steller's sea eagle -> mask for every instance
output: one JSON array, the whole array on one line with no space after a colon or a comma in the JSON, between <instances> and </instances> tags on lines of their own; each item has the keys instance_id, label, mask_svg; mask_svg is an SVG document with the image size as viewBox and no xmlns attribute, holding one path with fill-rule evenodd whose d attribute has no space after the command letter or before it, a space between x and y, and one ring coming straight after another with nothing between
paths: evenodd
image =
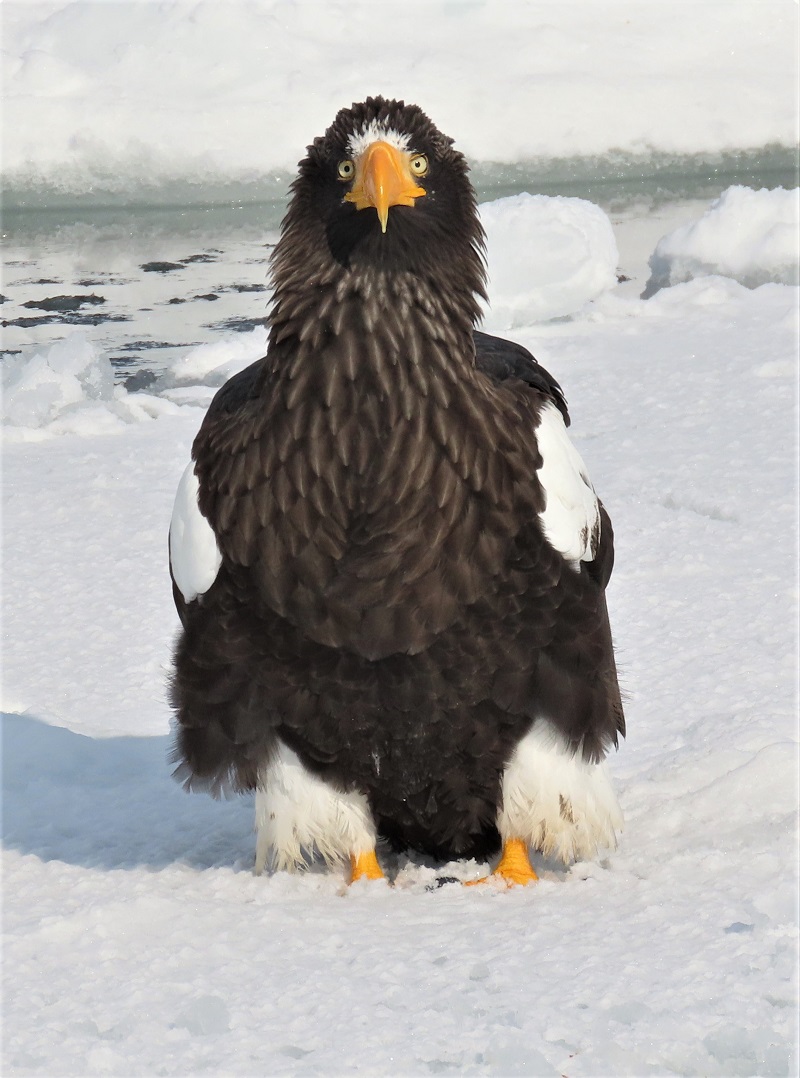
<instances>
[{"instance_id":1,"label":"steller's sea eagle","mask_svg":"<svg viewBox=\"0 0 800 1078\"><path fill-rule=\"evenodd\" d=\"M475 331L485 284L482 231L465 159L418 107L377 97L343 110L302 160L271 265L274 293L267 354L223 385L208 408L178 490L170 531L171 576L182 627L175 653L170 697L177 717L176 776L190 789L256 792L256 871L301 867L316 851L330 863L349 860L352 878L382 876L375 847L380 840L440 859L488 858L503 849L494 877L514 884L535 880L528 848L569 861L613 844L622 819L603 759L625 729L605 597L613 560L612 525L566 432L567 408L559 385L522 346Z\"/></svg>"}]
</instances>

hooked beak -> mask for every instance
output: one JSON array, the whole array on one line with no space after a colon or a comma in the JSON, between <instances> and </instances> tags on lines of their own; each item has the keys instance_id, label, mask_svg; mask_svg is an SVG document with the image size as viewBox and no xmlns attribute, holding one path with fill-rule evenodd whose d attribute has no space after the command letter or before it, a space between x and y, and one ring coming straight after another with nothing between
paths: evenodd
<instances>
[{"instance_id":1,"label":"hooked beak","mask_svg":"<svg viewBox=\"0 0 800 1078\"><path fill-rule=\"evenodd\" d=\"M352 189L344 196L344 200L355 204L358 211L373 206L378 214L382 233L386 232L389 209L393 205L413 206L415 198L426 195L425 190L417 184L410 171L409 161L411 155L383 141L377 141L370 144L355 161L356 173Z\"/></svg>"}]
</instances>

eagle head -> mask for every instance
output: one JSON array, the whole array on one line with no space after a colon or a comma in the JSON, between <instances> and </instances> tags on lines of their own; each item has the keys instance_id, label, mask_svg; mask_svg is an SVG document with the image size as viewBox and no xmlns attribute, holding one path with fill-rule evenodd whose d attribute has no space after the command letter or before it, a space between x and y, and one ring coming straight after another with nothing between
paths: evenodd
<instances>
[{"instance_id":1,"label":"eagle head","mask_svg":"<svg viewBox=\"0 0 800 1078\"><path fill-rule=\"evenodd\" d=\"M281 289L282 275L301 264L306 275L325 274L326 262L345 271L375 269L415 275L424 286L433 283L437 290L450 288L470 298L469 317L473 324L479 315L475 297L485 297L484 236L465 158L417 105L375 97L341 110L325 133L310 145L292 187L292 196L272 265L277 290Z\"/></svg>"}]
</instances>

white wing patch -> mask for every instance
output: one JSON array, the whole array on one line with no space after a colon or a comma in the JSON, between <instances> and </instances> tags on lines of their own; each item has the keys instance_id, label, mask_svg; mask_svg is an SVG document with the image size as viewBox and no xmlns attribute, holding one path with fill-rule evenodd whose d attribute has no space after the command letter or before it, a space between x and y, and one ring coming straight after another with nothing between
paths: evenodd
<instances>
[{"instance_id":1,"label":"white wing patch","mask_svg":"<svg viewBox=\"0 0 800 1078\"><path fill-rule=\"evenodd\" d=\"M546 496L546 507L539 517L550 545L577 569L581 561L594 560L600 537L600 515L598 502L581 457L569 439L561 414L553 403L548 402L542 410L539 425L536 431L538 445L543 463L537 474Z\"/></svg>"},{"instance_id":2,"label":"white wing patch","mask_svg":"<svg viewBox=\"0 0 800 1078\"><path fill-rule=\"evenodd\" d=\"M200 510L198 502L199 482L194 469L194 463L190 462L180 481L175 498L169 533L170 562L174 580L187 604L206 592L215 580L222 560L213 529Z\"/></svg>"}]
</instances>

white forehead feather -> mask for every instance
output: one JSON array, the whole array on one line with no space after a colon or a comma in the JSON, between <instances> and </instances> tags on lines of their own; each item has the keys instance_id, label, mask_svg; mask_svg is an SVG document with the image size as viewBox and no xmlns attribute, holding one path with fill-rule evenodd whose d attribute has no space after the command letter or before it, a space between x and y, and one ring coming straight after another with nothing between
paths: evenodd
<instances>
[{"instance_id":1,"label":"white forehead feather","mask_svg":"<svg viewBox=\"0 0 800 1078\"><path fill-rule=\"evenodd\" d=\"M374 119L362 127L361 132L354 132L348 140L348 150L352 156L359 156L372 142L383 140L397 149L405 151L408 147L410 139L409 135L397 131Z\"/></svg>"}]
</instances>

